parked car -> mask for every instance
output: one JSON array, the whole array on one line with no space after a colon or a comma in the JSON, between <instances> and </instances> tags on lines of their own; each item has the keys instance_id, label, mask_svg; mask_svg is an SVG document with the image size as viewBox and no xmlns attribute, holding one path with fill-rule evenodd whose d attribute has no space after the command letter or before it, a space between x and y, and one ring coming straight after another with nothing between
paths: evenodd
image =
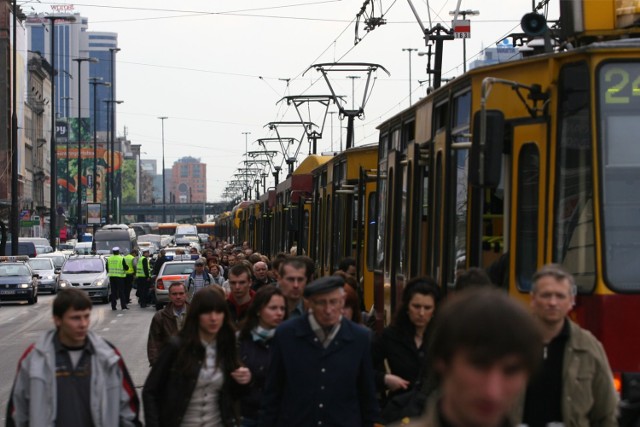
<instances>
[{"instance_id":1,"label":"parked car","mask_svg":"<svg viewBox=\"0 0 640 427\"><path fill-rule=\"evenodd\" d=\"M46 291L52 294L56 294L59 288L58 285L58 277L53 260L50 258L44 258L39 256L35 258L30 258L27 262L33 271L40 276L38 292L42 292Z\"/></svg>"},{"instance_id":2,"label":"parked car","mask_svg":"<svg viewBox=\"0 0 640 427\"><path fill-rule=\"evenodd\" d=\"M7 301L26 300L29 305L37 303L38 281L39 275L33 272L27 263L28 256L7 256L5 257L0 257L0 301Z\"/></svg>"},{"instance_id":3,"label":"parked car","mask_svg":"<svg viewBox=\"0 0 640 427\"><path fill-rule=\"evenodd\" d=\"M187 255L184 259L172 261L168 261L163 264L155 280L154 289L156 300L156 310L162 309L169 301L168 291L171 284L176 283L183 283L187 289L189 276L195 270L195 260ZM177 255L174 259L178 257Z\"/></svg>"},{"instance_id":4,"label":"parked car","mask_svg":"<svg viewBox=\"0 0 640 427\"><path fill-rule=\"evenodd\" d=\"M89 297L97 299L106 304L109 300L110 285L106 267L106 260L102 257L98 255L76 255L68 258L63 265L59 278L60 288L75 287L87 292Z\"/></svg>"}]
</instances>

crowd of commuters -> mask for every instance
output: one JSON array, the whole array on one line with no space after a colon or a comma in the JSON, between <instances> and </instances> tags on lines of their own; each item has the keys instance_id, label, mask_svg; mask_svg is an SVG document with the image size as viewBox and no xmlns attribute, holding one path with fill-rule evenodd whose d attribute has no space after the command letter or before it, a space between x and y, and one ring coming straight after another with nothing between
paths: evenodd
<instances>
[{"instance_id":1,"label":"crowd of commuters","mask_svg":"<svg viewBox=\"0 0 640 427\"><path fill-rule=\"evenodd\" d=\"M213 241L200 252L191 250L198 258L186 284L173 283L168 290L170 303L152 317L146 348L151 369L142 391L145 426L297 427L318 426L372 427L377 423L418 426L491 427L525 424L532 427L562 424L569 426L616 426L617 399L608 362L600 342L568 318L576 293L573 277L558 265L546 265L533 276L530 312L497 288L481 268L460 272L452 294L444 298L437 283L429 277L414 278L406 283L391 324L377 334L370 327L354 259L344 259L333 276L316 278L313 259L281 253L272 259L252 251L246 241L240 248ZM118 349L88 330L91 302L82 291L71 289L60 292L53 304L55 328L27 350L20 361L7 412L7 425L80 426L139 426L138 399ZM167 258L162 250L152 267L146 252L133 259L121 257L116 250L107 262L115 291L110 304L115 310L118 298L123 309L129 308L128 285L135 279L140 307L149 305L149 284Z\"/></svg>"}]
</instances>

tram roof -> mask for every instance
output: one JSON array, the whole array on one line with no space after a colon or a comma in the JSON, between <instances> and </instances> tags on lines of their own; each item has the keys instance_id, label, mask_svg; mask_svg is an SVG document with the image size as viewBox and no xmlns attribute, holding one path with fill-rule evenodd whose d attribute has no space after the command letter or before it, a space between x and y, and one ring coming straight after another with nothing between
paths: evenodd
<instances>
[{"instance_id":1,"label":"tram roof","mask_svg":"<svg viewBox=\"0 0 640 427\"><path fill-rule=\"evenodd\" d=\"M326 163L333 158L333 156L309 155L300 164L292 174L295 175L309 174L318 167Z\"/></svg>"}]
</instances>

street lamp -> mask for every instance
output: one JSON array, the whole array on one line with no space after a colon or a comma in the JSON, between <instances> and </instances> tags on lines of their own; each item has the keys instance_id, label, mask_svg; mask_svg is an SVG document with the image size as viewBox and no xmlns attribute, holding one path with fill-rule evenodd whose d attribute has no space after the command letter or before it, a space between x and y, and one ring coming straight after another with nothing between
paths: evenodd
<instances>
[{"instance_id":1,"label":"street lamp","mask_svg":"<svg viewBox=\"0 0 640 427\"><path fill-rule=\"evenodd\" d=\"M166 180L165 161L164 138L164 121L169 118L166 116L162 116L157 118L161 120L162 132L162 183L163 205L163 222L166 222Z\"/></svg>"},{"instance_id":2,"label":"street lamp","mask_svg":"<svg viewBox=\"0 0 640 427\"><path fill-rule=\"evenodd\" d=\"M65 196L66 209L68 213L70 210L70 205L68 183L69 177L69 134L67 128L66 147L66 168L67 180ZM65 102L65 111L67 122L67 127L69 127L69 101L73 99L72 97L62 97L61 100Z\"/></svg>"},{"instance_id":3,"label":"street lamp","mask_svg":"<svg viewBox=\"0 0 640 427\"><path fill-rule=\"evenodd\" d=\"M454 20L457 19L458 14L459 15L463 15L462 16L465 21L467 16L476 16L480 14L481 13L477 10L464 10L462 11L451 11L450 10L449 15L454 16ZM462 37L463 43L463 72L466 72L466 37Z\"/></svg>"},{"instance_id":4,"label":"street lamp","mask_svg":"<svg viewBox=\"0 0 640 427\"><path fill-rule=\"evenodd\" d=\"M98 110L97 105L97 86L100 85L107 87L112 85L108 82L103 82L102 78L96 77L92 77L90 80L90 84L93 85L93 96L94 100L93 105L93 141L94 145L93 160L93 203L97 203L97 135Z\"/></svg>"},{"instance_id":5,"label":"street lamp","mask_svg":"<svg viewBox=\"0 0 640 427\"><path fill-rule=\"evenodd\" d=\"M409 60L409 99L410 107L412 104L412 53L413 51L417 51L419 49L413 48L402 48L402 51L404 51L408 52Z\"/></svg>"},{"instance_id":6,"label":"street lamp","mask_svg":"<svg viewBox=\"0 0 640 427\"><path fill-rule=\"evenodd\" d=\"M77 226L76 224L77 239L80 240L80 236L82 217L82 159L81 152L82 136L81 113L81 90L82 84L81 73L82 63L85 62L95 63L99 62L97 58L90 57L74 58L73 61L78 63L78 110L77 135L78 149L77 178L78 176L77 183L76 192L78 200L77 203Z\"/></svg>"},{"instance_id":7,"label":"street lamp","mask_svg":"<svg viewBox=\"0 0 640 427\"><path fill-rule=\"evenodd\" d=\"M109 131L110 135L111 155L111 160L112 169L115 164L114 160L115 158L114 151L115 141L114 143L115 135L115 104L119 104L123 102L117 102L111 104L110 115L110 127ZM114 101L116 97L115 90L116 81L115 78L115 54L122 49L115 47L117 48L109 48L111 61L110 64L110 72L111 94L110 99ZM112 170L112 173L110 177L111 181L111 185L110 189L111 195L111 199L109 199L109 203L115 203L113 206L112 213L116 220L119 220L119 212L116 212L117 200L117 194L115 186L115 170Z\"/></svg>"},{"instance_id":8,"label":"street lamp","mask_svg":"<svg viewBox=\"0 0 640 427\"><path fill-rule=\"evenodd\" d=\"M110 121L114 108L113 104L121 104L125 101L109 99L107 100L103 100L107 105L107 125L109 135L108 142L110 155L108 155L110 172L107 182L108 186L107 201L107 206L106 221L111 224L110 217L112 210L112 200L115 193L115 171L114 136L111 127ZM113 213L115 213L115 209L113 209ZM113 88L112 84L111 88Z\"/></svg>"},{"instance_id":9,"label":"street lamp","mask_svg":"<svg viewBox=\"0 0 640 427\"><path fill-rule=\"evenodd\" d=\"M56 211L57 201L57 146L55 138L56 131L55 112L55 77L56 73L55 60L55 21L66 21L68 22L75 21L75 17L67 15L48 15L43 18L49 20L50 28L51 88L51 102L50 100L51 109L50 162L50 225L49 238L51 247L56 247L57 223Z\"/></svg>"}]
</instances>

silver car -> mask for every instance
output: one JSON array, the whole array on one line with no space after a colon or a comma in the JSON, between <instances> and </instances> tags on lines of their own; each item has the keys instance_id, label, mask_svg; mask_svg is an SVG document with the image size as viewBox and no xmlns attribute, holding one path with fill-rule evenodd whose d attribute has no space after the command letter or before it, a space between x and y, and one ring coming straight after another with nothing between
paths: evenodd
<instances>
[{"instance_id":1,"label":"silver car","mask_svg":"<svg viewBox=\"0 0 640 427\"><path fill-rule=\"evenodd\" d=\"M74 287L87 292L89 297L97 299L106 304L109 300L110 285L106 267L106 260L102 257L98 255L76 255L68 258L63 265L59 278L60 288Z\"/></svg>"},{"instance_id":2,"label":"silver car","mask_svg":"<svg viewBox=\"0 0 640 427\"><path fill-rule=\"evenodd\" d=\"M169 301L168 290L172 283L181 283L185 285L186 290L188 286L189 276L195 269L195 260L187 259L189 260L173 261L168 261L163 264L155 281L154 289L156 300L156 310L162 309Z\"/></svg>"},{"instance_id":3,"label":"silver car","mask_svg":"<svg viewBox=\"0 0 640 427\"><path fill-rule=\"evenodd\" d=\"M56 294L59 288L58 279L58 275L55 270L55 266L52 259L37 257L35 258L30 258L27 262L33 271L40 276L38 291L41 292L49 292L52 294Z\"/></svg>"}]
</instances>

